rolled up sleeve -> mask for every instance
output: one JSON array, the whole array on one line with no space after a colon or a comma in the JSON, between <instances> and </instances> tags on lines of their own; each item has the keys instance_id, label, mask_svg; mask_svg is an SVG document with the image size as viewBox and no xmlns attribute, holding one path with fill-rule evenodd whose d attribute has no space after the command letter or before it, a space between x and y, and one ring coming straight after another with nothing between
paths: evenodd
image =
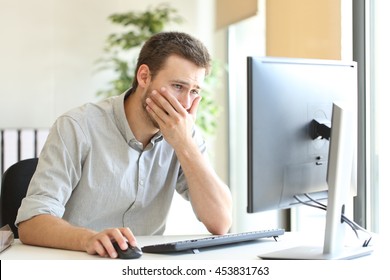
<instances>
[{"instance_id":1,"label":"rolled up sleeve","mask_svg":"<svg viewBox=\"0 0 390 280\"><path fill-rule=\"evenodd\" d=\"M66 204L70 197L73 190L80 179L82 167L82 162L88 148L86 137L78 124L72 118L66 117L61 117L56 122L51 129L49 135L40 155L37 168L31 180L26 196L23 200L15 222L16 226L21 222L41 214L50 214L58 217L62 217L64 213Z\"/></svg>"}]
</instances>

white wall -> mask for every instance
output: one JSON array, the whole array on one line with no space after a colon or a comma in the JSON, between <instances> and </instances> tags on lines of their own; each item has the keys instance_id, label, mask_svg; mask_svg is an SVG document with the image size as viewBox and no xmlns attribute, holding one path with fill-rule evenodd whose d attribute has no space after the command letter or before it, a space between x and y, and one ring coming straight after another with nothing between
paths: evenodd
<instances>
[{"instance_id":1,"label":"white wall","mask_svg":"<svg viewBox=\"0 0 390 280\"><path fill-rule=\"evenodd\" d=\"M130 10L142 10L160 1L142 1L130 0L125 1L91 0L80 1L76 0L0 0L0 36L1 40L0 49L0 127L23 127L50 126L57 116L67 110L84 102L97 100L95 93L106 84L109 77L104 77L95 73L96 68L95 61L101 57L105 39L110 32L114 31L114 25L107 20L108 16L115 12L122 12ZM200 10L199 4L206 1L190 1L170 0L160 2L169 2L176 7L186 20L182 25L173 27L190 33L205 41L208 46L212 47L212 33L199 24ZM201 11L202 19L204 19L204 11Z\"/></svg>"},{"instance_id":2,"label":"white wall","mask_svg":"<svg viewBox=\"0 0 390 280\"><path fill-rule=\"evenodd\" d=\"M0 128L15 127L49 127L60 114L83 103L97 101L96 92L107 84L108 74L96 73L96 60L102 57L105 39L116 27L106 19L110 14L132 10L144 11L148 6L167 1L178 10L185 20L182 24L170 27L170 29L187 32L201 39L209 49L212 55L215 53L214 24L214 0L167 0L163 1L153 0L15 0L0 0ZM220 128L213 143L219 143L210 147L210 154L218 174L227 182L227 134L226 129L227 107L220 117ZM219 101L225 107L227 97L222 86ZM172 211L182 213L183 206L179 205ZM192 224L188 226L184 223L181 227L191 231Z\"/></svg>"}]
</instances>

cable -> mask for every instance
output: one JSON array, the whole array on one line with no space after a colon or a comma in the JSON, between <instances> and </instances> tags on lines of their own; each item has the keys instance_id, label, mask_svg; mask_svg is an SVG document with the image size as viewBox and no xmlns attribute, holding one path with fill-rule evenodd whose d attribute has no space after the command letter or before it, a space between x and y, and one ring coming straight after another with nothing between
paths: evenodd
<instances>
[{"instance_id":1,"label":"cable","mask_svg":"<svg viewBox=\"0 0 390 280\"><path fill-rule=\"evenodd\" d=\"M363 245L363 247L367 247L369 244L372 238L371 233L359 225L355 222L351 220L343 214L341 214L341 218L342 222L345 222L354 232L357 238L360 239L358 232L359 231L361 231L369 235L368 239L364 240ZM305 201L301 199L296 195L294 195L294 198L300 203L304 205L323 210L327 211L327 205L324 204L314 199L309 195L308 194L304 194L305 197L309 199L310 202Z\"/></svg>"},{"instance_id":2,"label":"cable","mask_svg":"<svg viewBox=\"0 0 390 280\"><path fill-rule=\"evenodd\" d=\"M370 233L365 229L355 222L351 220L343 214L342 215L342 220L352 225L351 227L352 227L357 230L360 230L370 235ZM324 207L326 211L327 206L326 205L321 203L314 199L309 195L308 194L304 194L309 200L320 205Z\"/></svg>"},{"instance_id":3,"label":"cable","mask_svg":"<svg viewBox=\"0 0 390 280\"><path fill-rule=\"evenodd\" d=\"M363 230L359 225L349 219L343 214L341 216L341 220L349 225L354 232L358 239L360 238L358 233L357 231L358 229ZM326 210L327 208L327 206L326 205L321 203L314 199L309 195L307 194L308 193L304 194L309 200L321 206L321 209Z\"/></svg>"},{"instance_id":4,"label":"cable","mask_svg":"<svg viewBox=\"0 0 390 280\"><path fill-rule=\"evenodd\" d=\"M302 200L296 195L294 195L294 198L299 202L302 204L312 207L324 210L326 210L326 206L324 205L320 205L322 204L318 205L310 204L311 203Z\"/></svg>"}]
</instances>

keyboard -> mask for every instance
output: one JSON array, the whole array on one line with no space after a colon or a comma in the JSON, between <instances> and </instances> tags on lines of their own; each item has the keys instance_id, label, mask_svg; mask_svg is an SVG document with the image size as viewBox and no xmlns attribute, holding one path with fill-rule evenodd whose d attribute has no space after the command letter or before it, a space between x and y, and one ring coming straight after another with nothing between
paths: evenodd
<instances>
[{"instance_id":1,"label":"keyboard","mask_svg":"<svg viewBox=\"0 0 390 280\"><path fill-rule=\"evenodd\" d=\"M146 253L160 253L177 252L189 250L197 250L201 248L218 246L222 245L233 244L241 242L251 241L263 238L275 238L279 236L284 234L285 230L283 229L266 229L268 230L253 231L249 232L237 233L233 233L221 235L215 235L208 237L204 237L195 239L191 239L159 244L151 245L146 246L142 247L142 251Z\"/></svg>"}]
</instances>

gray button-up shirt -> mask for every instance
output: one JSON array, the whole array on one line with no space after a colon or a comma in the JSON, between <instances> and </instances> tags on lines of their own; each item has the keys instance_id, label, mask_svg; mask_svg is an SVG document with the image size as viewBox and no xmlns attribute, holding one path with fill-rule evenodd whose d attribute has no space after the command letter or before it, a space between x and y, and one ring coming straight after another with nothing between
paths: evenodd
<instances>
[{"instance_id":1,"label":"gray button-up shirt","mask_svg":"<svg viewBox=\"0 0 390 280\"><path fill-rule=\"evenodd\" d=\"M40 156L38 166L18 213L16 224L40 214L51 214L64 219L75 225L90 228L98 231L111 227L129 227L135 235L143 235L162 234L175 189L188 200L188 190L187 183L173 148L164 140L161 134L155 135L148 146L143 148L141 143L136 140L127 122L124 110L124 99L127 95L123 94L95 104L90 103L70 111L57 119L51 130ZM202 153L205 153L205 143L195 129L194 136Z\"/></svg>"}]
</instances>

